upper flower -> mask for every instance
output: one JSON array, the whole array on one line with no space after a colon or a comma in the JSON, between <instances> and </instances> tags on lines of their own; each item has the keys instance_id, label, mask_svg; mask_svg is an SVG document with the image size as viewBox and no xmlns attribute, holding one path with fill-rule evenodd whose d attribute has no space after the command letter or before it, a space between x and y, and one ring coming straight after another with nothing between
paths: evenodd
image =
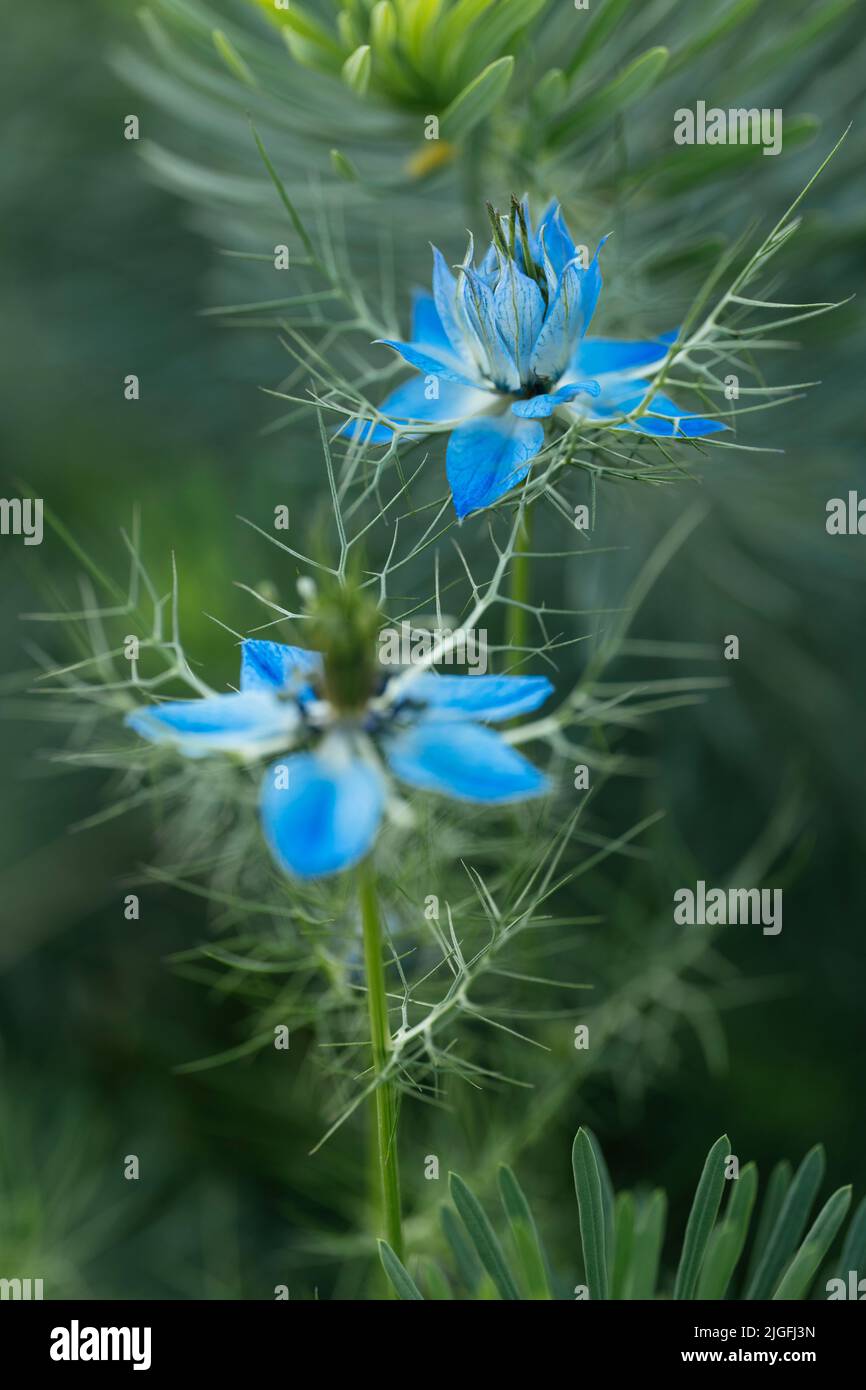
<instances>
[{"instance_id":1,"label":"upper flower","mask_svg":"<svg viewBox=\"0 0 866 1390\"><path fill-rule=\"evenodd\" d=\"M386 677L370 666L371 687L365 690L345 647L335 663L319 653L267 641L243 641L239 691L206 698L161 703L132 712L125 722L151 742L171 742L188 758L230 752L254 761L288 748L304 748L269 763L262 780L259 806L265 838L276 860L289 872L304 878L336 873L363 858L375 839L389 794L389 773L411 786L469 801L502 804L537 795L547 788L544 775L485 725L530 712L548 698L552 688L547 678L534 676L444 676L425 670Z\"/></svg>"},{"instance_id":2,"label":"upper flower","mask_svg":"<svg viewBox=\"0 0 866 1390\"><path fill-rule=\"evenodd\" d=\"M643 375L663 362L676 335L672 333L648 344L584 338L603 286L598 256L605 237L592 257L574 243L557 202L553 201L534 230L525 198L503 218L490 209L494 238L479 266L475 266L473 239L456 276L434 246L433 295L416 295L412 342L382 340L421 373L393 391L379 408L382 415L401 428L421 423L451 431L445 464L458 517L490 504L524 479L545 441L545 423L555 414L649 434L695 436L726 428L723 424L684 413L665 396L655 395L634 420L624 419L642 404L652 385ZM387 425L355 424L354 434L376 443L389 441L393 432Z\"/></svg>"}]
</instances>

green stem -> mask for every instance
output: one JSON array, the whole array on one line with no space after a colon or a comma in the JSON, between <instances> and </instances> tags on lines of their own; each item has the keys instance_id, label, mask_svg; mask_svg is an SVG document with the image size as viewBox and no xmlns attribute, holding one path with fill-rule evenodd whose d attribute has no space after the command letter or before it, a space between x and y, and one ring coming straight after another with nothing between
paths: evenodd
<instances>
[{"instance_id":1,"label":"green stem","mask_svg":"<svg viewBox=\"0 0 866 1390\"><path fill-rule=\"evenodd\" d=\"M391 1041L383 959L383 943L375 876L371 856L359 868L359 894L363 927L368 1007L374 1071L379 1079L385 1075L391 1050ZM397 1096L393 1082L380 1079L375 1090L376 1143L381 1191L384 1235L399 1258L403 1260L403 1244L397 1144Z\"/></svg>"},{"instance_id":2,"label":"green stem","mask_svg":"<svg viewBox=\"0 0 866 1390\"><path fill-rule=\"evenodd\" d=\"M518 606L527 604L529 600L531 577L531 509L526 507L513 554L510 575L509 597L516 602L507 607L506 636L507 646L516 649L524 648L527 644L529 611L526 607Z\"/></svg>"}]
</instances>

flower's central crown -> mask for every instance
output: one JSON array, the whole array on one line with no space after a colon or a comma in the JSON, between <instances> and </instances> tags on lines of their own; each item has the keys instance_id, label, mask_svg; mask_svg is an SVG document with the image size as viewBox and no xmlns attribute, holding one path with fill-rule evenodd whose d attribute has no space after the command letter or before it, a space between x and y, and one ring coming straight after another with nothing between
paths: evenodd
<instances>
[{"instance_id":1,"label":"flower's central crown","mask_svg":"<svg viewBox=\"0 0 866 1390\"><path fill-rule=\"evenodd\" d=\"M487 208L494 237L480 265L475 267L473 239L455 281L437 256L433 293L453 349L464 362L471 362L479 379L492 384L496 390L524 398L540 395L555 387L568 368L595 307L601 283L596 257L590 265L586 248L575 246L557 204L552 204L534 230L526 198L521 202L512 196L510 211L504 216L488 203Z\"/></svg>"}]
</instances>

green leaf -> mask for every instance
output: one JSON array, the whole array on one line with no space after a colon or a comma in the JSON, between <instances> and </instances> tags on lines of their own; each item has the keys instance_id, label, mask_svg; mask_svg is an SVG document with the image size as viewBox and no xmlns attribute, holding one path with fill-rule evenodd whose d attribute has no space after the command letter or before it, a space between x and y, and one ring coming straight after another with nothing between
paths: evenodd
<instances>
[{"instance_id":1,"label":"green leaf","mask_svg":"<svg viewBox=\"0 0 866 1390\"><path fill-rule=\"evenodd\" d=\"M716 1219L725 1183L725 1162L730 1153L730 1141L727 1135L722 1135L714 1144L708 1154L699 1180L687 1225L683 1248L672 1295L675 1300L694 1299L698 1279L710 1236Z\"/></svg>"},{"instance_id":2,"label":"green leaf","mask_svg":"<svg viewBox=\"0 0 866 1390\"><path fill-rule=\"evenodd\" d=\"M407 1271L389 1244L385 1241L380 1239L378 1245L380 1259L386 1274L398 1297L402 1300L424 1301L423 1296Z\"/></svg>"},{"instance_id":3,"label":"green leaf","mask_svg":"<svg viewBox=\"0 0 866 1390\"><path fill-rule=\"evenodd\" d=\"M856 0L828 0L827 4L807 8L808 17L804 22L786 33L782 31L765 51L737 70L737 81L742 91L767 74L788 67L802 53L808 53L811 59L814 46L824 35L841 21L854 4Z\"/></svg>"},{"instance_id":4,"label":"green leaf","mask_svg":"<svg viewBox=\"0 0 866 1390\"><path fill-rule=\"evenodd\" d=\"M615 1199L615 1228L610 1297L617 1300L625 1298L627 1279L633 1257L635 1226L635 1203L631 1192L622 1192Z\"/></svg>"},{"instance_id":5,"label":"green leaf","mask_svg":"<svg viewBox=\"0 0 866 1390\"><path fill-rule=\"evenodd\" d=\"M422 1267L423 1280L429 1299L436 1301L451 1301L453 1296L445 1274L437 1262L430 1258L423 1260Z\"/></svg>"},{"instance_id":6,"label":"green leaf","mask_svg":"<svg viewBox=\"0 0 866 1390\"><path fill-rule=\"evenodd\" d=\"M227 68L246 85L253 87L258 87L258 82L250 68L228 39L222 30L214 29L212 33L212 39L216 50L224 62Z\"/></svg>"},{"instance_id":7,"label":"green leaf","mask_svg":"<svg viewBox=\"0 0 866 1390\"><path fill-rule=\"evenodd\" d=\"M450 1173L449 1186L452 1199L474 1247L484 1268L490 1276L502 1299L520 1302L520 1292L507 1266L501 1246L479 1201L456 1173Z\"/></svg>"},{"instance_id":8,"label":"green leaf","mask_svg":"<svg viewBox=\"0 0 866 1390\"><path fill-rule=\"evenodd\" d=\"M501 99L510 82L514 67L514 57L506 56L492 63L462 90L442 115L440 122L440 136L454 143L462 140L481 122L486 119Z\"/></svg>"},{"instance_id":9,"label":"green leaf","mask_svg":"<svg viewBox=\"0 0 866 1390\"><path fill-rule=\"evenodd\" d=\"M656 193L674 195L729 174L733 175L764 161L763 146L747 144L729 145L714 146L684 146L659 160L634 171L624 183L629 192L644 184L652 184ZM821 124L816 117L806 114L785 121L783 153L806 144L813 139Z\"/></svg>"},{"instance_id":10,"label":"green leaf","mask_svg":"<svg viewBox=\"0 0 866 1390\"><path fill-rule=\"evenodd\" d=\"M758 6L760 0L739 0L720 16L713 19L709 25L674 54L669 71L669 75L690 64L696 59L736 30Z\"/></svg>"},{"instance_id":11,"label":"green leaf","mask_svg":"<svg viewBox=\"0 0 866 1390\"><path fill-rule=\"evenodd\" d=\"M258 0L258 4L269 13L282 28L286 42L292 52L305 55L300 60L313 65L317 62L326 61L328 66L333 67L342 61L343 53L335 37L325 28L300 8L293 0L290 10L275 11L270 0Z\"/></svg>"},{"instance_id":12,"label":"green leaf","mask_svg":"<svg viewBox=\"0 0 866 1390\"><path fill-rule=\"evenodd\" d=\"M663 47L654 47L644 52L610 82L581 100L576 110L554 126L549 138L550 145L558 146L578 136L583 136L598 125L609 121L646 95L661 77L669 58L669 50Z\"/></svg>"},{"instance_id":13,"label":"green leaf","mask_svg":"<svg viewBox=\"0 0 866 1390\"><path fill-rule=\"evenodd\" d=\"M473 1247L468 1240L464 1231L450 1207L444 1205L441 1211L441 1223L444 1235L453 1255L460 1279L469 1293L474 1295L479 1283L482 1271Z\"/></svg>"},{"instance_id":14,"label":"green leaf","mask_svg":"<svg viewBox=\"0 0 866 1390\"><path fill-rule=\"evenodd\" d=\"M648 1200L640 1205L635 1220L632 1262L623 1297L629 1299L651 1299L655 1293L666 1221L667 1199L664 1191L658 1188Z\"/></svg>"},{"instance_id":15,"label":"green leaf","mask_svg":"<svg viewBox=\"0 0 866 1390\"><path fill-rule=\"evenodd\" d=\"M390 53L397 36L397 17L391 0L378 0L371 13L369 30L371 46L376 57Z\"/></svg>"},{"instance_id":16,"label":"green leaf","mask_svg":"<svg viewBox=\"0 0 866 1390\"><path fill-rule=\"evenodd\" d=\"M534 88L532 95L532 105L543 116L550 116L557 112L564 103L567 92L567 83L564 72L558 68L551 68L544 75Z\"/></svg>"},{"instance_id":17,"label":"green leaf","mask_svg":"<svg viewBox=\"0 0 866 1390\"><path fill-rule=\"evenodd\" d=\"M487 9L470 34L463 39L455 56L459 57L459 65L448 64L449 70L456 72L459 80L465 82L482 66L501 56L522 31L526 30L534 18L547 4L549 0L496 0L495 4Z\"/></svg>"},{"instance_id":18,"label":"green leaf","mask_svg":"<svg viewBox=\"0 0 866 1390\"><path fill-rule=\"evenodd\" d=\"M584 1130L592 1146L598 1168L601 1185L605 1224L605 1249L607 1253L608 1270L610 1274L610 1262L613 1258L615 1225L615 1194L608 1167L599 1141L593 1130L584 1125Z\"/></svg>"},{"instance_id":19,"label":"green leaf","mask_svg":"<svg viewBox=\"0 0 866 1390\"><path fill-rule=\"evenodd\" d=\"M792 1178L792 1169L788 1160L781 1160L772 1170L758 1223L744 1285L748 1287L752 1281L780 1212Z\"/></svg>"},{"instance_id":20,"label":"green leaf","mask_svg":"<svg viewBox=\"0 0 866 1390\"><path fill-rule=\"evenodd\" d=\"M332 149L330 153L331 165L337 175L343 179L350 182L357 182L359 178L358 171L349 159L337 149Z\"/></svg>"},{"instance_id":21,"label":"green leaf","mask_svg":"<svg viewBox=\"0 0 866 1390\"><path fill-rule=\"evenodd\" d=\"M550 1299L550 1292L546 1267L536 1227L529 1204L512 1170L505 1166L499 1168L499 1185L504 1208L509 1222L518 1260L529 1298L535 1300Z\"/></svg>"},{"instance_id":22,"label":"green leaf","mask_svg":"<svg viewBox=\"0 0 866 1390\"><path fill-rule=\"evenodd\" d=\"M346 60L341 70L342 79L348 87L359 95L364 95L369 87L372 66L371 51L370 46L366 44L358 47Z\"/></svg>"},{"instance_id":23,"label":"green leaf","mask_svg":"<svg viewBox=\"0 0 866 1390\"><path fill-rule=\"evenodd\" d=\"M583 1257L591 1300L605 1300L608 1296L608 1283L606 1241L606 1220L601 1176L595 1151L589 1133L581 1127L575 1137L572 1153L572 1164L578 1205Z\"/></svg>"},{"instance_id":24,"label":"green leaf","mask_svg":"<svg viewBox=\"0 0 866 1390\"><path fill-rule=\"evenodd\" d=\"M414 8L404 22L403 35L403 43L410 58L419 71L425 71L425 61L432 46L430 42L430 34L438 19L442 8L442 0L415 0Z\"/></svg>"},{"instance_id":25,"label":"green leaf","mask_svg":"<svg viewBox=\"0 0 866 1390\"><path fill-rule=\"evenodd\" d=\"M745 1244L757 1191L757 1167L751 1162L742 1171L738 1179L733 1179L723 1221L713 1230L702 1269L696 1298L703 1300L715 1300L724 1298Z\"/></svg>"},{"instance_id":26,"label":"green leaf","mask_svg":"<svg viewBox=\"0 0 866 1390\"><path fill-rule=\"evenodd\" d=\"M631 0L604 0L601 6L596 12L595 7L587 19L580 18L578 22L585 27L585 31L571 60L565 67L567 77L572 78L614 30L622 17L631 4Z\"/></svg>"},{"instance_id":27,"label":"green leaf","mask_svg":"<svg viewBox=\"0 0 866 1390\"><path fill-rule=\"evenodd\" d=\"M863 1198L854 1213L845 1238L837 1272L842 1278L847 1278L849 1271L855 1271L859 1277L866 1277L866 1198Z\"/></svg>"},{"instance_id":28,"label":"green leaf","mask_svg":"<svg viewBox=\"0 0 866 1390\"><path fill-rule=\"evenodd\" d=\"M850 1205L852 1189L847 1186L836 1191L828 1200L819 1213L773 1295L773 1300L792 1300L805 1298L816 1272L840 1228Z\"/></svg>"},{"instance_id":29,"label":"green leaf","mask_svg":"<svg viewBox=\"0 0 866 1390\"><path fill-rule=\"evenodd\" d=\"M451 10L440 18L436 34L436 49L444 56L455 56L460 50L469 30L483 12L491 7L495 0L458 0Z\"/></svg>"},{"instance_id":30,"label":"green leaf","mask_svg":"<svg viewBox=\"0 0 866 1390\"><path fill-rule=\"evenodd\" d=\"M748 1300L769 1298L783 1270L794 1254L801 1237L824 1174L825 1160L823 1147L817 1144L804 1158L789 1187L759 1264L743 1296Z\"/></svg>"}]
</instances>

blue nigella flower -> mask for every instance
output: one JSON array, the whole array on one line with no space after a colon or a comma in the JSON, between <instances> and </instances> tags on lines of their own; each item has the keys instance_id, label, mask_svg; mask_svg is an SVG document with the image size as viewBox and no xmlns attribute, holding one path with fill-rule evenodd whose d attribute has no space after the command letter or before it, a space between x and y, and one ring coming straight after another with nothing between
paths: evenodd
<instances>
[{"instance_id":1,"label":"blue nigella flower","mask_svg":"<svg viewBox=\"0 0 866 1390\"><path fill-rule=\"evenodd\" d=\"M394 390L378 408L385 418L404 429L416 422L450 432L445 465L458 518L489 505L523 480L545 441L545 424L554 416L655 436L698 437L727 428L724 424L684 412L662 393L654 395L646 411L633 421L622 419L637 408L651 389L650 374L663 362L676 333L648 342L585 338L602 286L598 255L605 237L587 267L568 230L559 205L554 199L534 231L526 202L513 201L509 218L490 211L495 236L480 266L475 268L473 239L456 277L434 246L433 293L415 295L411 343L382 339L420 373ZM386 425L356 422L348 432L375 444L390 441L394 431Z\"/></svg>"},{"instance_id":2,"label":"blue nigella flower","mask_svg":"<svg viewBox=\"0 0 866 1390\"><path fill-rule=\"evenodd\" d=\"M288 872L307 879L337 872L359 861L372 846L388 800L389 772L410 786L476 803L505 804L540 794L548 788L545 776L487 725L535 710L553 691L545 676L439 675L432 671L411 670L379 680L379 691L358 708L337 709L327 697L323 659L318 653L267 641L243 641L239 691L203 698L160 703L131 712L125 723L151 742L170 742L186 757L229 752L248 760L270 757L288 748L302 748L270 763L262 779L259 807L265 838L275 858Z\"/></svg>"}]
</instances>

